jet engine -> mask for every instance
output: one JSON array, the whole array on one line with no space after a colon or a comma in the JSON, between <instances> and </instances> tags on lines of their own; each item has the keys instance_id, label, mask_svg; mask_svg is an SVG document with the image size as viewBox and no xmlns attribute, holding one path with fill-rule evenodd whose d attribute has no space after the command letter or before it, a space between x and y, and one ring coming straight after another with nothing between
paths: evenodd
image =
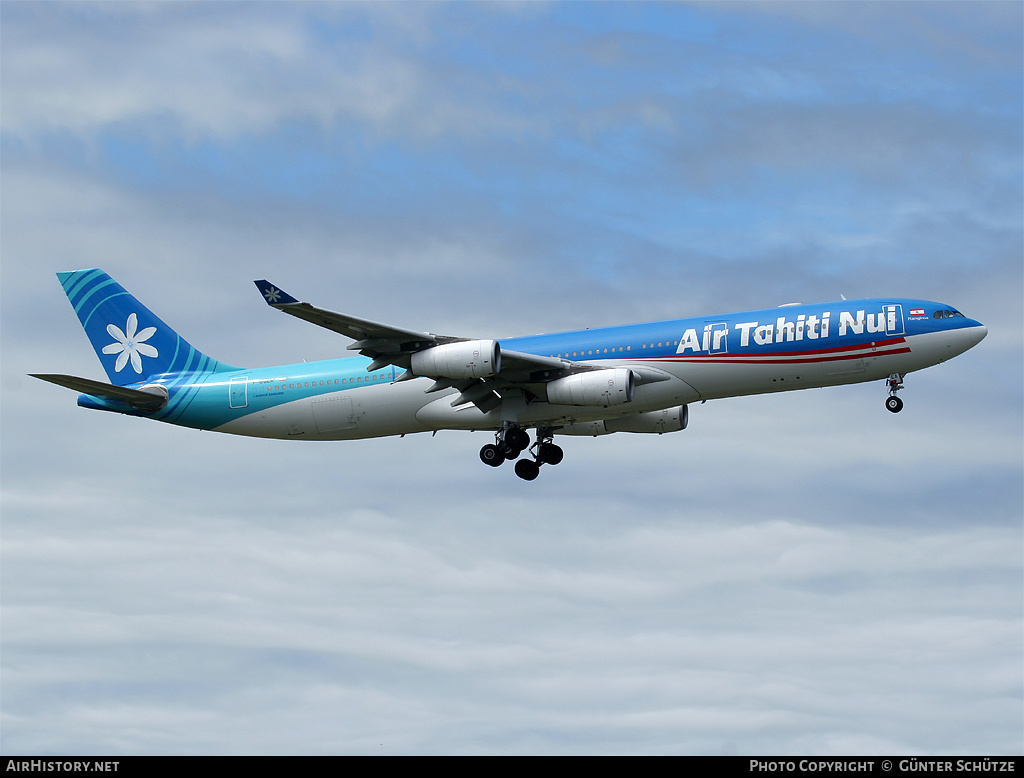
<instances>
[{"instance_id":1,"label":"jet engine","mask_svg":"<svg viewBox=\"0 0 1024 778\"><path fill-rule=\"evenodd\" d=\"M440 345L411 354L411 369L414 375L439 378L464 379L485 378L493 376L500 370L500 344L493 340L473 340Z\"/></svg>"},{"instance_id":2,"label":"jet engine","mask_svg":"<svg viewBox=\"0 0 1024 778\"><path fill-rule=\"evenodd\" d=\"M594 436L609 434L617 432L649 433L659 434L684 430L688 424L688 405L683 405L671 408L609 419L586 422L578 422L558 428L557 433L561 435Z\"/></svg>"},{"instance_id":3,"label":"jet engine","mask_svg":"<svg viewBox=\"0 0 1024 778\"><path fill-rule=\"evenodd\" d=\"M635 381L633 372L625 367L584 372L551 381L546 385L548 403L581 406L600 406L607 407L624 404L631 401L634 395Z\"/></svg>"},{"instance_id":4,"label":"jet engine","mask_svg":"<svg viewBox=\"0 0 1024 778\"><path fill-rule=\"evenodd\" d=\"M609 432L655 433L659 434L684 430L688 423L688 405L674 407L656 411L652 411L629 416L605 420L605 426Z\"/></svg>"}]
</instances>

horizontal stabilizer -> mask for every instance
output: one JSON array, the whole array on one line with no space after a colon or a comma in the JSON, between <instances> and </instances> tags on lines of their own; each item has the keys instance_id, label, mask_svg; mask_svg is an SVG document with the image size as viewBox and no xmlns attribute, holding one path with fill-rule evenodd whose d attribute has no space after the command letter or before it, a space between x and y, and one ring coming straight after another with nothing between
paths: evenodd
<instances>
[{"instance_id":1,"label":"horizontal stabilizer","mask_svg":"<svg viewBox=\"0 0 1024 778\"><path fill-rule=\"evenodd\" d=\"M58 374L30 374L30 376L76 391L98 398L126 403L134 408L153 411L161 409L167 404L168 394L166 387L159 385L153 385L142 390L128 388L84 378Z\"/></svg>"}]
</instances>

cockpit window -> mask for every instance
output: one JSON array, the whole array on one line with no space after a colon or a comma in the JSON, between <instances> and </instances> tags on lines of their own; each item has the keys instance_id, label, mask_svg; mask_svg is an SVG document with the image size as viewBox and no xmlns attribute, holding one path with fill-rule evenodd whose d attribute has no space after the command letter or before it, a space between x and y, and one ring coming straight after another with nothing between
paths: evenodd
<instances>
[{"instance_id":1,"label":"cockpit window","mask_svg":"<svg viewBox=\"0 0 1024 778\"><path fill-rule=\"evenodd\" d=\"M932 317L937 319L944 318L952 318L956 317L965 318L963 314L958 311L954 310L936 310Z\"/></svg>"}]
</instances>

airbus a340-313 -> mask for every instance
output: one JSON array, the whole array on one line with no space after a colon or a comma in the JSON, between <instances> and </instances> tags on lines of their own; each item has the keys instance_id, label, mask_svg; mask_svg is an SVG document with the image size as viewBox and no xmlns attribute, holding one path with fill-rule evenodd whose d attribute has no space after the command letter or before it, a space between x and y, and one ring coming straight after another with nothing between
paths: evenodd
<instances>
[{"instance_id":1,"label":"airbus a340-313","mask_svg":"<svg viewBox=\"0 0 1024 778\"><path fill-rule=\"evenodd\" d=\"M446 336L383 324L322 309L296 299L265 280L254 282L270 307L347 337L360 356L259 368L242 368L222 363L197 350L100 269L89 269L57 274L107 374L109 382L56 374L32 374L36 377L82 393L77 404L189 427L247 436L303 440L349 440L443 430L487 430L495 437L479 451L482 462L496 467L513 460L517 476L533 481L542 465L557 465L564 455L554 435L600 435L619 432L662 434L686 429L690 404L714 399L885 379L887 408L895 414L904 406L899 394L906 374L946 361L978 344L987 334L986 327L947 304L915 299L881 298L813 304L497 340Z\"/></svg>"}]
</instances>

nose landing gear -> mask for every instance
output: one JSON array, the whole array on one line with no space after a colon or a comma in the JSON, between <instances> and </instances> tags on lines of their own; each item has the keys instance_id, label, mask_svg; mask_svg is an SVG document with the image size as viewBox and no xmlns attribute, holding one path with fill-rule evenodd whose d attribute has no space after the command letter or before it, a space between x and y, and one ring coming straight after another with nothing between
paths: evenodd
<instances>
[{"instance_id":1,"label":"nose landing gear","mask_svg":"<svg viewBox=\"0 0 1024 778\"><path fill-rule=\"evenodd\" d=\"M903 375L898 373L893 373L888 377L887 382L889 396L885 402L886 408L893 413L898 413L903 409L904 403L897 395L898 391L904 388L903 383Z\"/></svg>"}]
</instances>

